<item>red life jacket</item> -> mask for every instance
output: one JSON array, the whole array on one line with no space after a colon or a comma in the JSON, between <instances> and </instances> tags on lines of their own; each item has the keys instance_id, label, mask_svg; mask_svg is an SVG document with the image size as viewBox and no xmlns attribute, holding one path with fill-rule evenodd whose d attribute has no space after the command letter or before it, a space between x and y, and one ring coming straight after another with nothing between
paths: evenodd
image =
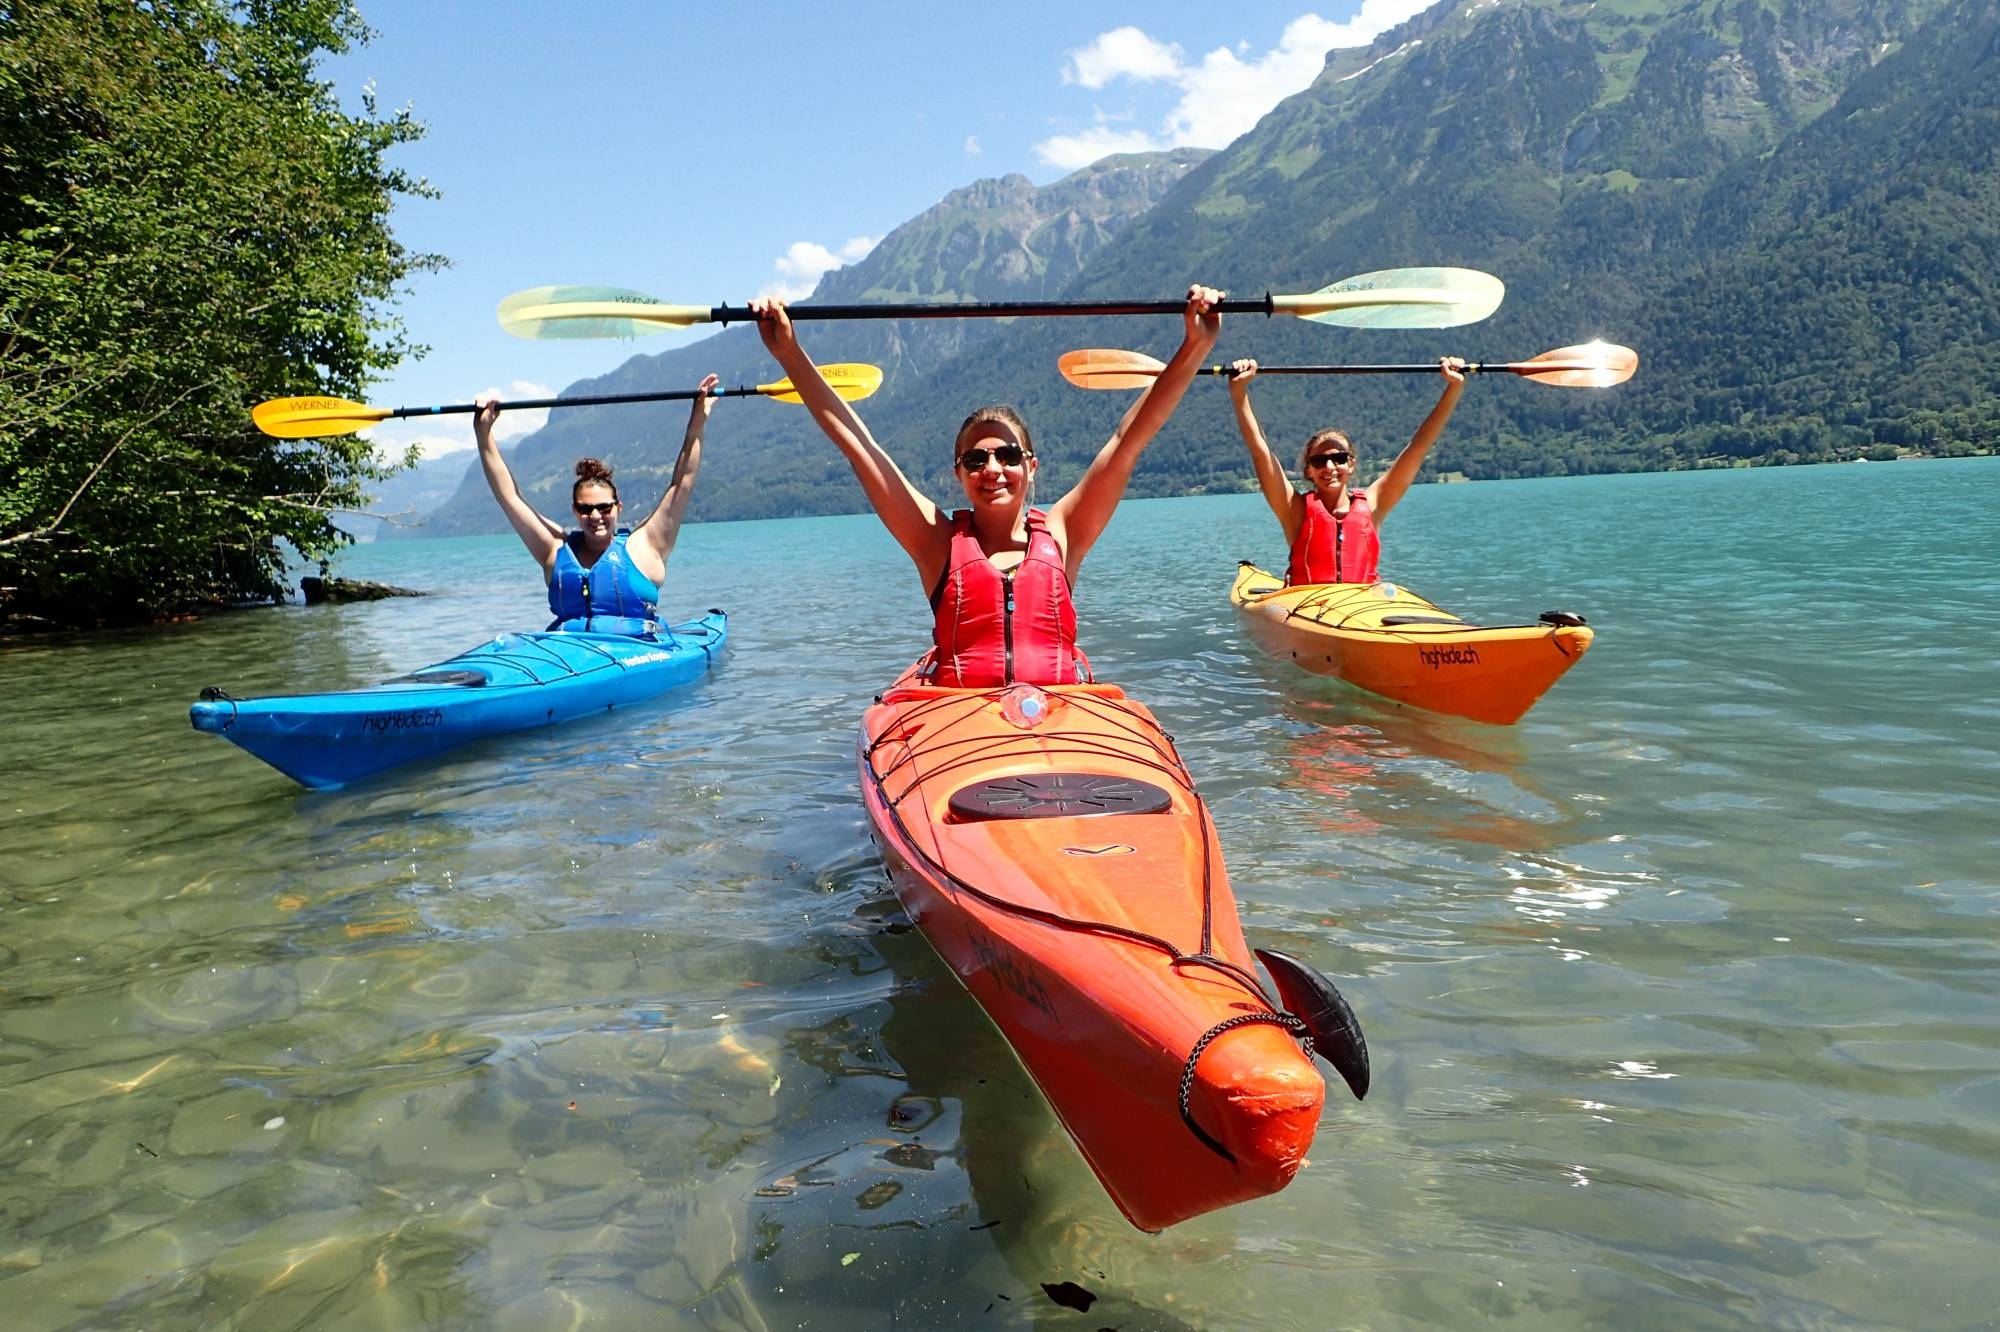
<instances>
[{"instance_id":1,"label":"red life jacket","mask_svg":"<svg viewBox=\"0 0 2000 1332\"><path fill-rule=\"evenodd\" d=\"M1089 679L1088 664L1075 647L1076 621L1063 554L1047 527L1042 512L1030 509L1027 515L1028 549L1021 563L1003 574L986 555L974 534L970 510L955 511L948 568L930 598L934 614L934 655L931 683L949 687L992 687L1020 682L1040 685L1067 684Z\"/></svg>"},{"instance_id":2,"label":"red life jacket","mask_svg":"<svg viewBox=\"0 0 2000 1332\"><path fill-rule=\"evenodd\" d=\"M1379 540L1364 489L1350 490L1350 504L1344 515L1336 517L1314 491L1304 494L1305 516L1291 549L1286 581L1292 585L1332 583L1372 583L1378 580Z\"/></svg>"}]
</instances>

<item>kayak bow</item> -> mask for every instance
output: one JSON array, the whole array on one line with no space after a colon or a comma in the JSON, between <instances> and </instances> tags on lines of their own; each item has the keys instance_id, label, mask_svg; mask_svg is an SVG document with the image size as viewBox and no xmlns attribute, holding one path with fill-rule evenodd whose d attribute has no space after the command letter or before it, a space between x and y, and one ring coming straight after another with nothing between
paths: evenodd
<instances>
[{"instance_id":1,"label":"kayak bow","mask_svg":"<svg viewBox=\"0 0 2000 1332\"><path fill-rule=\"evenodd\" d=\"M875 837L908 914L1003 1033L1115 1203L1134 1224L1149 1231L1284 1187L1300 1166L1317 1127L1326 1088L1298 1037L1307 1028L1268 997L1244 938L1209 813L1171 742L1146 709L1109 685L948 689L929 686L906 673L865 715L858 744L861 782ZM1342 1001L1346 1030L1317 1019L1312 1027L1359 1092L1366 1087L1365 1050ZM1277 954L1272 968L1297 966Z\"/></svg>"}]
</instances>

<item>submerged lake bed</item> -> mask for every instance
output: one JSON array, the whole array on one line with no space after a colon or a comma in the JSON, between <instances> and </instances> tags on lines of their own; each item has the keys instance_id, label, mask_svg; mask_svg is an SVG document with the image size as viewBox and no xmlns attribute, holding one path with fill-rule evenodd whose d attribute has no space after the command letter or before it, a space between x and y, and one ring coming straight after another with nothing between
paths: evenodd
<instances>
[{"instance_id":1,"label":"submerged lake bed","mask_svg":"<svg viewBox=\"0 0 2000 1332\"><path fill-rule=\"evenodd\" d=\"M370 684L546 619L533 565L510 535L357 547L336 572L431 591L421 599L279 610L0 651L10 708L0 726L0 1294L21 1329L1033 1326L1151 1328L1990 1327L2000 1302L2000 1002L2000 462L1975 460L1418 486L1384 527L1384 572L1467 618L1509 623L1574 609L1599 630L1594 648L1517 727L1493 728L1401 709L1261 656L1226 603L1237 558L1282 563L1275 523L1256 495L1126 503L1079 582L1080 640L1098 669L1161 717L1211 804L1248 933L1333 975L1362 1018L1376 1066L1366 1103L1335 1087L1307 1168L1283 1194L1146 1236L1120 1219L1005 1046L900 911L868 836L853 759L861 709L926 643L923 589L872 517L690 526L668 567L666 611L729 610L731 647L708 679L639 708L479 744L341 791L311 794L186 722L203 685L249 694Z\"/></svg>"}]
</instances>

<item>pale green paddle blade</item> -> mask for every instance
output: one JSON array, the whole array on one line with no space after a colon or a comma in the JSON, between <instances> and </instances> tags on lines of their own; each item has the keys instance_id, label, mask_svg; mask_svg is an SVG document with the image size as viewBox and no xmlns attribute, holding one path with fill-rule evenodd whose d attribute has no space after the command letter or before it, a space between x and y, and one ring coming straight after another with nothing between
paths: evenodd
<instances>
[{"instance_id":1,"label":"pale green paddle blade","mask_svg":"<svg viewBox=\"0 0 2000 1332\"><path fill-rule=\"evenodd\" d=\"M531 288L511 295L499 304L498 317L501 327L515 336L532 339L585 339L630 338L710 321L708 307L667 305L641 292L607 286L574 285Z\"/></svg>"},{"instance_id":2,"label":"pale green paddle blade","mask_svg":"<svg viewBox=\"0 0 2000 1332\"><path fill-rule=\"evenodd\" d=\"M1495 312L1504 297L1504 284L1496 277L1474 270L1441 266L1385 270L1354 276L1305 296L1274 296L1274 312L1293 314L1319 323L1356 328L1416 329L1453 327L1480 321Z\"/></svg>"}]
</instances>

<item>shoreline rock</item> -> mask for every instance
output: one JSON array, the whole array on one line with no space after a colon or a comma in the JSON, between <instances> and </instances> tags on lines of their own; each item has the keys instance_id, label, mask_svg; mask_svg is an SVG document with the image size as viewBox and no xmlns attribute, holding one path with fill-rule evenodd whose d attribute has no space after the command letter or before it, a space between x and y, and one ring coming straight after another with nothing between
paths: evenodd
<instances>
[{"instance_id":1,"label":"shoreline rock","mask_svg":"<svg viewBox=\"0 0 2000 1332\"><path fill-rule=\"evenodd\" d=\"M425 592L372 581L307 576L300 579L300 590L306 605L368 601L397 597L413 597L427 595Z\"/></svg>"}]
</instances>

